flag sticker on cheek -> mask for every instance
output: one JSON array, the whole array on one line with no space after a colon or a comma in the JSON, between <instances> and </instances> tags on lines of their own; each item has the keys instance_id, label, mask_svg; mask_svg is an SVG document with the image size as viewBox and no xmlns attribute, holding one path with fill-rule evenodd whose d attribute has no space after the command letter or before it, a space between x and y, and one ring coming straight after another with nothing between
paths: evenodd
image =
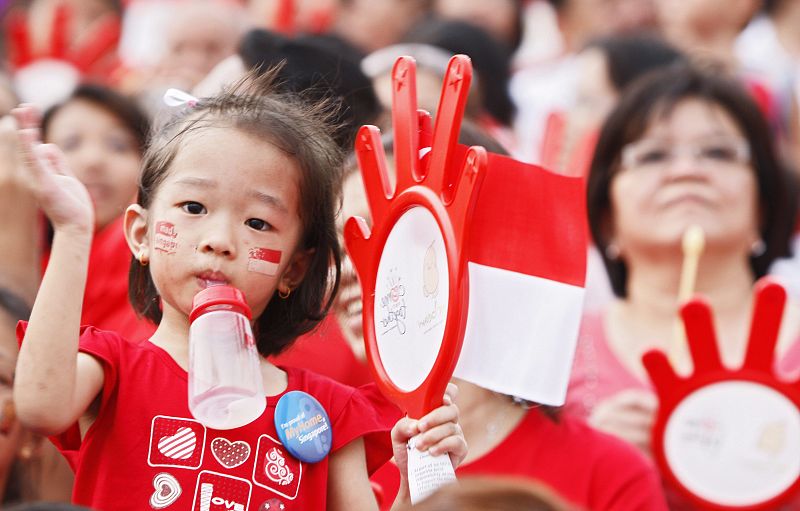
<instances>
[{"instance_id":1,"label":"flag sticker on cheek","mask_svg":"<svg viewBox=\"0 0 800 511\"><path fill-rule=\"evenodd\" d=\"M160 221L155 224L154 248L157 250L167 254L174 254L177 248L177 240L176 242L177 233L174 224L164 221Z\"/></svg>"},{"instance_id":2,"label":"flag sticker on cheek","mask_svg":"<svg viewBox=\"0 0 800 511\"><path fill-rule=\"evenodd\" d=\"M249 250L248 271L255 272L271 276L275 276L278 272L282 251L256 247Z\"/></svg>"}]
</instances>

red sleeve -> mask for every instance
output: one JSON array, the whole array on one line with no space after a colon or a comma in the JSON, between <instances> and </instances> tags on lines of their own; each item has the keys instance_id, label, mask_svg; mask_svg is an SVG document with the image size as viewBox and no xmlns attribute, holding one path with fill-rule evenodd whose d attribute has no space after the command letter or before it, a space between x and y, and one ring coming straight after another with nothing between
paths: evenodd
<instances>
[{"instance_id":1,"label":"red sleeve","mask_svg":"<svg viewBox=\"0 0 800 511\"><path fill-rule=\"evenodd\" d=\"M367 466L370 475L387 462L392 456L392 448L390 432L395 423L402 417L400 410L383 396L374 384L369 384L353 390L347 402L338 415L332 421L334 431L332 451L334 451L346 445L356 438L363 437L365 445Z\"/></svg>"},{"instance_id":2,"label":"red sleeve","mask_svg":"<svg viewBox=\"0 0 800 511\"><path fill-rule=\"evenodd\" d=\"M106 405L116 388L121 343L129 342L112 332L102 331L90 326L82 326L80 330L79 351L90 354L100 362L104 370L104 381L101 396L101 409ZM77 422L62 433L49 438L73 466L81 443L81 436ZM21 321L17 323L16 333L18 344L22 344L29 322Z\"/></svg>"}]
</instances>

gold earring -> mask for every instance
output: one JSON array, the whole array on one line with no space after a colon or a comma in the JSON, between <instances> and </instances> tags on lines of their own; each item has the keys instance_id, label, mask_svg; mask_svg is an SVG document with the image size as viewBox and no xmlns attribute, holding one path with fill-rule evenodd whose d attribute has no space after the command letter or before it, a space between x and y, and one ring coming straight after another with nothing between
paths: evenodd
<instances>
[{"instance_id":1,"label":"gold earring","mask_svg":"<svg viewBox=\"0 0 800 511\"><path fill-rule=\"evenodd\" d=\"M148 265L148 261L144 253L145 252L140 252L137 257L138 261L142 266L146 266Z\"/></svg>"},{"instance_id":2,"label":"gold earring","mask_svg":"<svg viewBox=\"0 0 800 511\"><path fill-rule=\"evenodd\" d=\"M291 287L287 287L285 293L284 291L280 289L278 290L278 294L281 299L287 299L290 295L292 291Z\"/></svg>"}]
</instances>

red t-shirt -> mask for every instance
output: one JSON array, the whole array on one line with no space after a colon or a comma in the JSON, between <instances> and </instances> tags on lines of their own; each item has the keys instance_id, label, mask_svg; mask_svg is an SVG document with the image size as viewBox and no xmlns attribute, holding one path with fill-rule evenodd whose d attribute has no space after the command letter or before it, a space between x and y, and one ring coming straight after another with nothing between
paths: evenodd
<instances>
[{"instance_id":1,"label":"red t-shirt","mask_svg":"<svg viewBox=\"0 0 800 511\"><path fill-rule=\"evenodd\" d=\"M578 420L562 416L554 421L535 408L530 410L517 427L493 450L472 462L461 465L456 471L458 476L508 476L532 479L549 486L563 498L585 509L595 511L658 511L667 509L656 468L634 448L623 441L595 430ZM380 485L386 496L384 502L391 504L399 486L399 475L395 464L387 463L371 479Z\"/></svg>"},{"instance_id":2,"label":"red t-shirt","mask_svg":"<svg viewBox=\"0 0 800 511\"><path fill-rule=\"evenodd\" d=\"M81 331L80 350L92 355L103 364L105 378L98 415L82 442L76 425L52 440L74 465L76 475L73 499L75 503L102 510L165 508L201 511L278 509L293 510L323 510L326 505L328 458L314 464L301 462L290 455L279 442L273 418L279 396L267 397L267 409L259 419L244 427L224 431L211 429L194 420L188 409L187 374L165 351L149 342L132 343L113 333L86 327ZM370 473L391 457L391 445L388 431L399 417L399 410L381 398L373 386L355 389L300 369L287 369L288 383L286 391L301 390L314 396L328 412L333 432L332 453L360 436L364 439ZM21 340L26 325L21 323L16 334Z\"/></svg>"}]
</instances>

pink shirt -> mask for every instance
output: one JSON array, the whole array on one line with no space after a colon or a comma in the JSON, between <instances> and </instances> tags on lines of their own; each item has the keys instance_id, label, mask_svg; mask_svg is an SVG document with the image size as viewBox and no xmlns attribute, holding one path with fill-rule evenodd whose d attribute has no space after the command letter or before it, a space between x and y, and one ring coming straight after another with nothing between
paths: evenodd
<instances>
[{"instance_id":1,"label":"pink shirt","mask_svg":"<svg viewBox=\"0 0 800 511\"><path fill-rule=\"evenodd\" d=\"M650 382L642 380L628 370L611 350L606 336L603 312L594 312L583 317L565 405L566 413L586 419L597 404L624 390L634 389L654 392ZM779 361L777 368L780 375L791 378L800 375L800 338L789 347Z\"/></svg>"}]
</instances>

